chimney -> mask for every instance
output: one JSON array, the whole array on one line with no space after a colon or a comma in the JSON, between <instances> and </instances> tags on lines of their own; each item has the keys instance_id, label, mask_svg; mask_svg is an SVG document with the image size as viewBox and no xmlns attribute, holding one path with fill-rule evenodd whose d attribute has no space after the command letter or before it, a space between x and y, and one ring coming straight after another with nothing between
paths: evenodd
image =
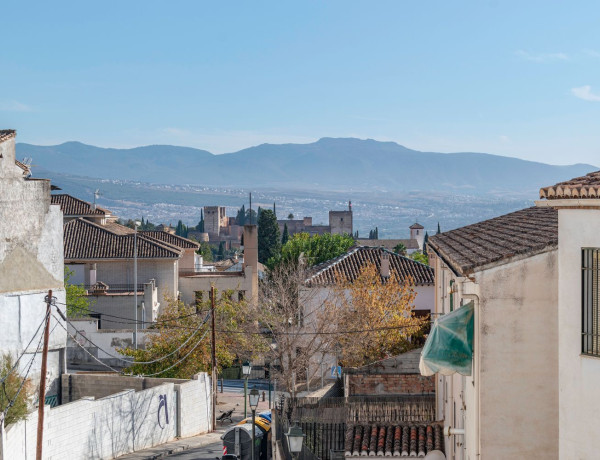
<instances>
[{"instance_id":1,"label":"chimney","mask_svg":"<svg viewBox=\"0 0 600 460\"><path fill-rule=\"evenodd\" d=\"M89 285L95 285L97 281L97 268L96 263L94 263L90 265L89 274Z\"/></svg>"},{"instance_id":2,"label":"chimney","mask_svg":"<svg viewBox=\"0 0 600 460\"><path fill-rule=\"evenodd\" d=\"M244 252L243 265L245 274L249 269L251 272L251 283L252 292L247 296L255 302L257 300L258 290L258 250L257 225L244 225Z\"/></svg>"},{"instance_id":3,"label":"chimney","mask_svg":"<svg viewBox=\"0 0 600 460\"><path fill-rule=\"evenodd\" d=\"M383 278L389 278L390 276L390 266L389 255L385 250L381 249L380 266L380 273Z\"/></svg>"}]
</instances>

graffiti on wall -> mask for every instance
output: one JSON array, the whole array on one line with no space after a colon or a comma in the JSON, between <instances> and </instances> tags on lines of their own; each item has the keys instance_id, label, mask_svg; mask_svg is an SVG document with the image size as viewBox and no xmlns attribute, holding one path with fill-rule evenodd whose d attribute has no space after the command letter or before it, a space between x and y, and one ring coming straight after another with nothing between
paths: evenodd
<instances>
[{"instance_id":1,"label":"graffiti on wall","mask_svg":"<svg viewBox=\"0 0 600 460\"><path fill-rule=\"evenodd\" d=\"M158 423L161 429L165 429L165 426L169 424L169 418L167 400L167 394L159 395L159 404L157 416L158 416Z\"/></svg>"}]
</instances>

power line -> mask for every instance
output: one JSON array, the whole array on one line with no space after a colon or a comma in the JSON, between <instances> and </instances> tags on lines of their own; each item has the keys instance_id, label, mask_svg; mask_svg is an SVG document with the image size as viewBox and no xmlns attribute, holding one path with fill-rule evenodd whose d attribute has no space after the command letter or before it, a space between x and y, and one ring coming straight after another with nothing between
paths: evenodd
<instances>
[{"instance_id":1,"label":"power line","mask_svg":"<svg viewBox=\"0 0 600 460\"><path fill-rule=\"evenodd\" d=\"M123 324L135 323L142 324L154 325L162 323L167 323L172 322L177 320L195 316L201 313L210 311L210 309L204 310L199 310L193 313L188 314L173 318L169 319L153 321L142 321L116 315L109 314L91 309L88 308L87 311L107 317L115 318L125 320L128 322ZM68 307L74 307L73 305L69 305L65 303L59 302L55 302ZM116 321L112 321L110 322L114 322L119 323Z\"/></svg>"},{"instance_id":2,"label":"power line","mask_svg":"<svg viewBox=\"0 0 600 460\"><path fill-rule=\"evenodd\" d=\"M173 355L181 349L200 331L201 327L205 325L211 315L209 313L201 324L195 330L178 348L166 355L151 361L134 361L113 355L109 353L97 345L87 337L79 332L73 324L65 317L67 324L71 325L76 332L93 346L97 348L104 353L110 357L116 359L120 360L129 364L152 364L163 360Z\"/></svg>"},{"instance_id":3,"label":"power line","mask_svg":"<svg viewBox=\"0 0 600 460\"><path fill-rule=\"evenodd\" d=\"M85 352L100 364L108 368L114 372L119 374L123 374L123 372L116 369L105 363L100 360L87 350L84 346L80 344L77 340L68 330L58 319L55 315L53 315L57 321L57 324L60 324L62 328L66 331L67 335Z\"/></svg>"},{"instance_id":4,"label":"power line","mask_svg":"<svg viewBox=\"0 0 600 460\"><path fill-rule=\"evenodd\" d=\"M279 335L337 335L358 333L382 331L387 330L396 330L408 328L413 328L417 326L413 325L406 325L404 326L390 326L377 328L367 329L353 330L349 330L326 332L272 332L274 331L262 332L236 331L228 330L217 330L218 332L236 334L243 334L262 335L271 334L276 336Z\"/></svg>"},{"instance_id":5,"label":"power line","mask_svg":"<svg viewBox=\"0 0 600 460\"><path fill-rule=\"evenodd\" d=\"M30 361L26 372L24 376L17 392L14 397L9 403L3 412L3 417L5 417L9 409L13 406L17 399L26 382L36 356L40 349L44 335L42 334L39 341L35 351L32 356ZM47 321L49 321L49 317L47 313L46 316ZM46 379L45 375L40 377ZM44 404L44 402L37 402L40 404Z\"/></svg>"},{"instance_id":6,"label":"power line","mask_svg":"<svg viewBox=\"0 0 600 460\"><path fill-rule=\"evenodd\" d=\"M46 312L42 321L39 325L37 329L27 345L23 350L21 354L17 359L12 368L8 371L7 375L0 379L0 384L3 384L4 382L8 377L17 367L21 359L27 352L31 344L37 335L41 328L45 323L48 316Z\"/></svg>"}]
</instances>

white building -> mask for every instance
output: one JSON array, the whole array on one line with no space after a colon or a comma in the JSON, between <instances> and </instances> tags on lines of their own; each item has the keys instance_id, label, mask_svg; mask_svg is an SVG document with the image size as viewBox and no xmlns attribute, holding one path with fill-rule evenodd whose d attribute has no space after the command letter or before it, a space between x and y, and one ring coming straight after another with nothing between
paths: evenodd
<instances>
[{"instance_id":1,"label":"white building","mask_svg":"<svg viewBox=\"0 0 600 460\"><path fill-rule=\"evenodd\" d=\"M446 437L446 454L448 459L558 459L559 414L558 403L558 332L557 287L559 259L557 247L558 235L558 214L553 208L532 207L433 236L428 241L430 262L435 269L435 309L441 325L444 317L473 302L472 329L472 351L465 355L466 375L454 374L447 364L457 353L451 337L425 345L423 356L430 345L437 355L445 356L446 362L440 363L448 375L436 374L437 420L444 420L452 435ZM595 458L595 456L567 456L563 458ZM580 268L576 268L573 276L579 276ZM581 320L574 312L574 322ZM434 337L436 323L429 338ZM577 439L582 442L581 431Z\"/></svg>"},{"instance_id":2,"label":"white building","mask_svg":"<svg viewBox=\"0 0 600 460\"><path fill-rule=\"evenodd\" d=\"M44 327L35 335L46 314L46 304L44 300L50 289L57 302L57 307L64 310L65 298L64 282L62 214L58 206L50 205L50 181L30 178L29 168L15 159L15 130L1 130L0 135L0 322L3 331L0 337L0 353L9 353L16 357L25 351L19 367L24 372L37 349ZM59 397L60 388L59 379L65 368L66 332L52 315L50 327L47 380L47 400ZM36 353L29 376L35 386L39 384L40 378L41 353Z\"/></svg>"},{"instance_id":3,"label":"white building","mask_svg":"<svg viewBox=\"0 0 600 460\"><path fill-rule=\"evenodd\" d=\"M600 417L600 399L598 395L600 382L600 171L588 175L541 189L539 196L545 200L536 202L537 206L551 207L558 210L558 346L544 334L544 340L558 356L558 418L559 422L558 449L560 459L590 459L600 457L600 438L597 434L598 421Z\"/></svg>"}]
</instances>

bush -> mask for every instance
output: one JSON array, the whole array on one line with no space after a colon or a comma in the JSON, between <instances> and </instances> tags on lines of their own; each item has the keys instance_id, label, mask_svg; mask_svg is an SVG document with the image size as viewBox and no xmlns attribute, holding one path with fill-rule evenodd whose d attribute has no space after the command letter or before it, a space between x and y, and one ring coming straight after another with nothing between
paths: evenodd
<instances>
[{"instance_id":1,"label":"bush","mask_svg":"<svg viewBox=\"0 0 600 460\"><path fill-rule=\"evenodd\" d=\"M14 364L13 358L8 354L4 354L1 359L0 366L0 378L5 379L0 389L0 409L3 413L14 398L14 404L8 409L5 420L5 427L26 418L29 412L29 401L33 388L30 379L26 380L19 392L23 379L16 369L11 371Z\"/></svg>"}]
</instances>

